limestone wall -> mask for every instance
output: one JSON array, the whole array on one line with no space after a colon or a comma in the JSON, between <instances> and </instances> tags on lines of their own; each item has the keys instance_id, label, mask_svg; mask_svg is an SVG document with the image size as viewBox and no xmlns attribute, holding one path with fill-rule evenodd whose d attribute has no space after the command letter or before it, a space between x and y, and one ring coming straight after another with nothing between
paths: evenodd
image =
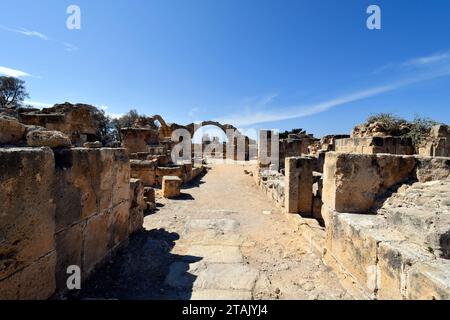
<instances>
[{"instance_id":1,"label":"limestone wall","mask_svg":"<svg viewBox=\"0 0 450 320\"><path fill-rule=\"evenodd\" d=\"M408 138L398 137L353 137L351 138L335 140L335 151L345 153L374 154L382 153L402 155L411 155L415 154L415 149L412 140Z\"/></svg>"},{"instance_id":2,"label":"limestone wall","mask_svg":"<svg viewBox=\"0 0 450 320\"><path fill-rule=\"evenodd\" d=\"M0 152L0 231L0 299L45 299L66 288L66 268L71 265L80 265L83 280L122 244L126 242L129 234L137 229L143 218L142 203L143 185L135 182L130 189L130 171L129 160L124 149L89 149L81 148L52 150L48 148L2 148Z\"/></svg>"},{"instance_id":3,"label":"limestone wall","mask_svg":"<svg viewBox=\"0 0 450 320\"><path fill-rule=\"evenodd\" d=\"M423 156L431 156L438 157L436 156L446 157L450 157L450 127L443 125L437 125L432 128L430 132L430 137L425 141L422 144L418 149L418 153Z\"/></svg>"},{"instance_id":4,"label":"limestone wall","mask_svg":"<svg viewBox=\"0 0 450 320\"><path fill-rule=\"evenodd\" d=\"M154 129L146 128L124 128L120 130L122 142L122 146L127 149L128 153L132 153L149 152L149 146L158 146L159 144L158 130Z\"/></svg>"},{"instance_id":5,"label":"limestone wall","mask_svg":"<svg viewBox=\"0 0 450 320\"><path fill-rule=\"evenodd\" d=\"M348 154L331 152L326 154L324 170L324 180L323 201L327 207L338 212L357 213L367 213L375 203L378 197L383 195L388 189L409 179L416 179L420 181L441 180L450 176L450 159L413 156L404 156L381 154L372 155L356 154Z\"/></svg>"},{"instance_id":6,"label":"limestone wall","mask_svg":"<svg viewBox=\"0 0 450 320\"><path fill-rule=\"evenodd\" d=\"M328 152L325 160L322 214L325 220L327 238L325 248L325 259L328 264L336 269L348 280L351 285L359 287L368 297L380 299L450 299L450 268L448 237L450 230L450 210L444 205L450 195L450 158L435 158L414 156L347 154Z\"/></svg>"}]
</instances>

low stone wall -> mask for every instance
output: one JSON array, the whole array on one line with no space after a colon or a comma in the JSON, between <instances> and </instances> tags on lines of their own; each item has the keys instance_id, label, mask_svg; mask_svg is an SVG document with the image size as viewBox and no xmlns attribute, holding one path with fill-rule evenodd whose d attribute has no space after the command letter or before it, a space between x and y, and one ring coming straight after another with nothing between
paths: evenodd
<instances>
[{"instance_id":1,"label":"low stone wall","mask_svg":"<svg viewBox=\"0 0 450 320\"><path fill-rule=\"evenodd\" d=\"M430 133L430 137L428 140L424 141L422 145L418 148L418 154L423 156L444 157L450 157L450 127L443 125L437 125L432 128Z\"/></svg>"},{"instance_id":2,"label":"low stone wall","mask_svg":"<svg viewBox=\"0 0 450 320\"><path fill-rule=\"evenodd\" d=\"M398 137L352 137L354 138L340 139L335 140L335 152L347 153L370 154L377 154L381 153L403 155L411 155L415 154L415 149L412 140L408 138Z\"/></svg>"},{"instance_id":3,"label":"low stone wall","mask_svg":"<svg viewBox=\"0 0 450 320\"><path fill-rule=\"evenodd\" d=\"M129 160L124 149L87 149L81 148L52 150L48 148L0 148L0 210L2 214L0 221L1 246L0 251L0 299L45 299L66 288L67 267L71 265L80 266L83 280L110 256L118 247L126 242L130 233L136 230L144 217L140 205L143 185L135 184L130 191L130 171Z\"/></svg>"},{"instance_id":4,"label":"low stone wall","mask_svg":"<svg viewBox=\"0 0 450 320\"><path fill-rule=\"evenodd\" d=\"M324 171L324 177L323 202L333 211L351 213L368 213L375 203L378 197L382 196L388 189L409 179L416 179L420 181L441 180L450 176L450 158L427 158L416 156L399 156L383 154L374 155L354 154L348 154L331 152L326 155Z\"/></svg>"},{"instance_id":5,"label":"low stone wall","mask_svg":"<svg viewBox=\"0 0 450 320\"><path fill-rule=\"evenodd\" d=\"M450 158L425 158L417 156L375 155L328 153L325 162L322 215L325 219L326 229L325 261L336 269L369 297L379 299L450 299L450 262L447 258L449 250L450 212L443 205L450 194ZM397 204L396 197L400 197Z\"/></svg>"},{"instance_id":6,"label":"low stone wall","mask_svg":"<svg viewBox=\"0 0 450 320\"><path fill-rule=\"evenodd\" d=\"M159 145L159 141L158 130L154 129L146 128L121 128L120 132L122 140L122 146L127 149L128 153L149 152L149 146L154 145Z\"/></svg>"}]
</instances>

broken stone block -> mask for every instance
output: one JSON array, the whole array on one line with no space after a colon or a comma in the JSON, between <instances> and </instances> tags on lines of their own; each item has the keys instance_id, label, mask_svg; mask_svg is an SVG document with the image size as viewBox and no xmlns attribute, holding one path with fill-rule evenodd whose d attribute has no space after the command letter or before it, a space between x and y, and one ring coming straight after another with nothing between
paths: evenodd
<instances>
[{"instance_id":1,"label":"broken stone block","mask_svg":"<svg viewBox=\"0 0 450 320\"><path fill-rule=\"evenodd\" d=\"M172 198L176 197L180 195L180 192L182 181L179 177L173 176L165 176L163 177L162 190L163 196L166 198Z\"/></svg>"},{"instance_id":2,"label":"broken stone block","mask_svg":"<svg viewBox=\"0 0 450 320\"><path fill-rule=\"evenodd\" d=\"M53 131L35 130L27 133L27 145L34 147L47 147L54 148L71 147L71 141L68 136L63 133L58 131Z\"/></svg>"},{"instance_id":3,"label":"broken stone block","mask_svg":"<svg viewBox=\"0 0 450 320\"><path fill-rule=\"evenodd\" d=\"M130 234L142 228L143 222L143 212L146 208L147 204L144 197L144 186L141 180L135 179L130 179L130 200L131 198L130 207L130 227L129 232Z\"/></svg>"},{"instance_id":4,"label":"broken stone block","mask_svg":"<svg viewBox=\"0 0 450 320\"><path fill-rule=\"evenodd\" d=\"M97 141L93 142L87 142L83 144L83 147L88 148L102 148L103 146L103 144L101 142Z\"/></svg>"},{"instance_id":5,"label":"broken stone block","mask_svg":"<svg viewBox=\"0 0 450 320\"><path fill-rule=\"evenodd\" d=\"M14 118L2 115L0 118L0 144L16 144L20 142L24 138L25 130L25 126L19 122Z\"/></svg>"},{"instance_id":6,"label":"broken stone block","mask_svg":"<svg viewBox=\"0 0 450 320\"><path fill-rule=\"evenodd\" d=\"M146 200L146 202L155 203L155 189L150 187L145 187L144 190L144 196Z\"/></svg>"},{"instance_id":7,"label":"broken stone block","mask_svg":"<svg viewBox=\"0 0 450 320\"><path fill-rule=\"evenodd\" d=\"M446 125L437 125L433 126L430 132L431 137L434 138L450 138L450 127Z\"/></svg>"}]
</instances>

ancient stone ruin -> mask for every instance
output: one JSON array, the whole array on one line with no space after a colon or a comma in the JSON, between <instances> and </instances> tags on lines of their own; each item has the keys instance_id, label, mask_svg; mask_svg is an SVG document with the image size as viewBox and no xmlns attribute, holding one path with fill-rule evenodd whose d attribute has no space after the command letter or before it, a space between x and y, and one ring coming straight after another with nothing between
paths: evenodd
<instances>
[{"instance_id":1,"label":"ancient stone ruin","mask_svg":"<svg viewBox=\"0 0 450 320\"><path fill-rule=\"evenodd\" d=\"M341 275L346 287L356 291L357 295L373 299L450 299L449 235L450 231L450 159L448 155L450 148L447 143L449 126L443 125L434 125L421 145L414 145L410 138L386 135L374 126L370 127L373 131L356 128L351 137L339 135L335 140L333 136L325 137L311 149L311 154L285 158L285 169L280 172L260 163L253 175L256 182L272 201L298 223L306 240L311 241L323 254L324 261Z\"/></svg>"},{"instance_id":2,"label":"ancient stone ruin","mask_svg":"<svg viewBox=\"0 0 450 320\"><path fill-rule=\"evenodd\" d=\"M101 140L101 119L93 106L66 104L40 110L25 109L13 114L0 114L0 299L131 298L166 299L297 299L450 299L450 128L446 125L434 125L420 142L406 135L412 128L403 126L394 131L386 131L380 123L356 127L351 135L330 135L318 140L311 135L292 135L280 140L277 132L261 130L257 142L243 135L234 126L211 121L185 125L166 123L161 116L141 117L130 126L120 128L120 141L106 145ZM227 143L187 143L188 149L177 149L183 141L178 133L192 135L203 125L213 125L227 133ZM73 293L67 284L70 266L79 267L83 290Z\"/></svg>"}]
</instances>

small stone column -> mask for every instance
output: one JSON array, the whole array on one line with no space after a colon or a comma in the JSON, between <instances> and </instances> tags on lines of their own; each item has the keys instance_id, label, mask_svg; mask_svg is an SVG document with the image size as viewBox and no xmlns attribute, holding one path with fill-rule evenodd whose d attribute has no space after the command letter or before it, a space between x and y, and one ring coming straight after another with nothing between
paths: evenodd
<instances>
[{"instance_id":1,"label":"small stone column","mask_svg":"<svg viewBox=\"0 0 450 320\"><path fill-rule=\"evenodd\" d=\"M313 186L313 159L309 157L291 157L285 159L285 175L286 179L285 190L285 208L288 213L299 213L303 216L312 216L313 198L312 188Z\"/></svg>"},{"instance_id":2,"label":"small stone column","mask_svg":"<svg viewBox=\"0 0 450 320\"><path fill-rule=\"evenodd\" d=\"M163 196L166 198L172 198L176 197L180 195L180 192L182 181L179 177L175 176L165 176L163 177L162 188Z\"/></svg>"}]
</instances>

